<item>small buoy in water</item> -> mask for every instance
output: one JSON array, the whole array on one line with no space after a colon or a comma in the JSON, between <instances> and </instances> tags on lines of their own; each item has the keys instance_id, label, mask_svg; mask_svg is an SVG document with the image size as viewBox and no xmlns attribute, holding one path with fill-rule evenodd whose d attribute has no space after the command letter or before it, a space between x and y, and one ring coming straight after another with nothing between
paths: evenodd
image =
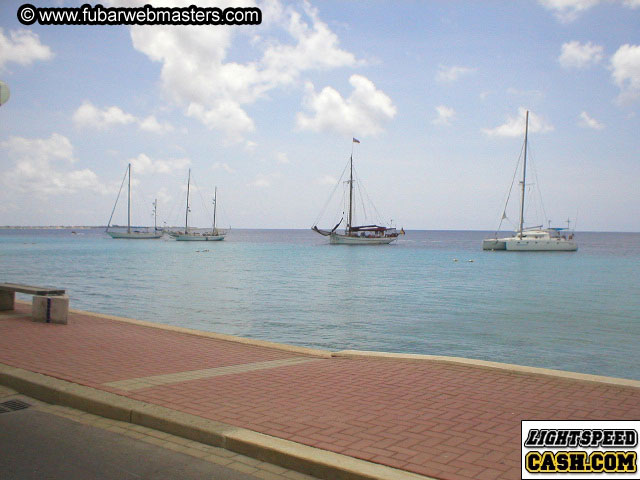
<instances>
[{"instance_id":1,"label":"small buoy in water","mask_svg":"<svg viewBox=\"0 0 640 480\"><path fill-rule=\"evenodd\" d=\"M473 263L474 261L475 260L472 259L468 260L469 263Z\"/></svg>"},{"instance_id":2,"label":"small buoy in water","mask_svg":"<svg viewBox=\"0 0 640 480\"><path fill-rule=\"evenodd\" d=\"M456 258L453 259L454 262L458 262L458 259Z\"/></svg>"}]
</instances>

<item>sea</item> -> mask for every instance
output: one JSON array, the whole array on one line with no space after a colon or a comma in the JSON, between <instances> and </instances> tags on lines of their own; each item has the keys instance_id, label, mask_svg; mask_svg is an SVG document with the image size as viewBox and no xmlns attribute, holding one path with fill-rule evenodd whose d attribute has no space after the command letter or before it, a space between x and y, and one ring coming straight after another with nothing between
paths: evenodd
<instances>
[{"instance_id":1,"label":"sea","mask_svg":"<svg viewBox=\"0 0 640 480\"><path fill-rule=\"evenodd\" d=\"M478 231L409 231L395 244L384 246L351 246L329 245L327 239L309 230L232 230L223 242L177 242L167 237L157 240L114 240L101 229L1 229L0 234L0 281L66 288L72 308L221 333L336 351L346 349L454 356L640 380L640 233L577 233L578 252L530 252L482 251L480 242L491 233Z\"/></svg>"}]
</instances>

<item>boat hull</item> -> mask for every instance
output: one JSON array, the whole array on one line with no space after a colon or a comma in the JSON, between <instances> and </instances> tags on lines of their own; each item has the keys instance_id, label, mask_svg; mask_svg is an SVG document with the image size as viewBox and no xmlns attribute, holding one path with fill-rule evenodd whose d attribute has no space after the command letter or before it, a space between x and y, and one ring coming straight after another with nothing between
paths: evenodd
<instances>
[{"instance_id":1,"label":"boat hull","mask_svg":"<svg viewBox=\"0 0 640 480\"><path fill-rule=\"evenodd\" d=\"M115 239L158 239L162 237L162 233L150 232L107 232L108 235Z\"/></svg>"},{"instance_id":2,"label":"boat hull","mask_svg":"<svg viewBox=\"0 0 640 480\"><path fill-rule=\"evenodd\" d=\"M220 241L224 240L225 236L223 235L186 235L178 235L174 236L176 241Z\"/></svg>"},{"instance_id":3,"label":"boat hull","mask_svg":"<svg viewBox=\"0 0 640 480\"><path fill-rule=\"evenodd\" d=\"M347 245L378 245L389 244L394 241L397 240L397 236L391 237L359 237L342 235L334 233L330 235L330 244Z\"/></svg>"},{"instance_id":4,"label":"boat hull","mask_svg":"<svg viewBox=\"0 0 640 480\"><path fill-rule=\"evenodd\" d=\"M484 239L482 245L483 250L506 250L506 244L505 239Z\"/></svg>"},{"instance_id":5,"label":"boat hull","mask_svg":"<svg viewBox=\"0 0 640 480\"><path fill-rule=\"evenodd\" d=\"M578 251L578 244L570 240L558 239L526 239L512 238L505 241L507 251Z\"/></svg>"}]
</instances>

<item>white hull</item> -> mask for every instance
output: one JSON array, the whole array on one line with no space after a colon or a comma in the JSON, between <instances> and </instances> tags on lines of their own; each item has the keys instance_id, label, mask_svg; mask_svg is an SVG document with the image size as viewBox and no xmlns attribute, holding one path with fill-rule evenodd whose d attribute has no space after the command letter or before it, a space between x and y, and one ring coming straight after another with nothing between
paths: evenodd
<instances>
[{"instance_id":1,"label":"white hull","mask_svg":"<svg viewBox=\"0 0 640 480\"><path fill-rule=\"evenodd\" d=\"M197 235L189 234L187 235L183 234L174 236L176 241L221 241L225 239L225 235Z\"/></svg>"},{"instance_id":2,"label":"white hull","mask_svg":"<svg viewBox=\"0 0 640 480\"><path fill-rule=\"evenodd\" d=\"M157 239L162 237L162 233L150 232L112 232L110 231L106 233L112 237L112 238L117 239Z\"/></svg>"},{"instance_id":3,"label":"white hull","mask_svg":"<svg viewBox=\"0 0 640 480\"><path fill-rule=\"evenodd\" d=\"M560 238L540 239L521 239L516 237L507 239L505 241L507 251L577 251L578 247L576 243L571 240L559 239Z\"/></svg>"},{"instance_id":4,"label":"white hull","mask_svg":"<svg viewBox=\"0 0 640 480\"><path fill-rule=\"evenodd\" d=\"M355 245L376 245L389 244L394 241L398 238L397 236L391 237L362 237L348 236L334 233L330 235L330 244Z\"/></svg>"}]
</instances>

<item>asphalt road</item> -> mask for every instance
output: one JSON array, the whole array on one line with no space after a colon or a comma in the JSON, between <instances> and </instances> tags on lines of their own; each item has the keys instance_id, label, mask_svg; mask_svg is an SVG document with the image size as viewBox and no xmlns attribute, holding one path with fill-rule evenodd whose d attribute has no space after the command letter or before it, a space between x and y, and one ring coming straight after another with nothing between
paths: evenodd
<instances>
[{"instance_id":1,"label":"asphalt road","mask_svg":"<svg viewBox=\"0 0 640 480\"><path fill-rule=\"evenodd\" d=\"M245 474L183 454L99 428L79 423L48 413L28 408L0 414L0 477L4 480L104 480L135 480L139 479L168 480L201 480L205 479L236 480L259 480L254 476Z\"/></svg>"}]
</instances>

